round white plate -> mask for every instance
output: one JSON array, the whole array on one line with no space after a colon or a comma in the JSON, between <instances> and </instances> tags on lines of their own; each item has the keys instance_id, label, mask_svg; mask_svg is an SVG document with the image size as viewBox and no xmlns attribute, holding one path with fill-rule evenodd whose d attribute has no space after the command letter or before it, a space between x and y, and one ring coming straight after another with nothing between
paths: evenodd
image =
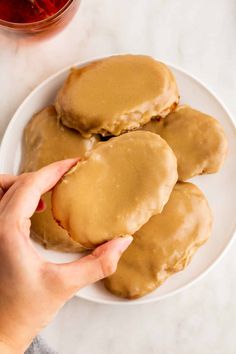
<instances>
[{"instance_id":1,"label":"round white plate","mask_svg":"<svg viewBox=\"0 0 236 354\"><path fill-rule=\"evenodd\" d=\"M208 198L214 217L214 225L211 237L207 243L197 252L189 266L183 271L178 273L170 278L159 288L155 291L144 297L133 301L120 299L114 296L105 290L101 282L83 289L78 294L78 296L92 301L109 304L136 304L154 301L174 294L191 284L205 274L220 258L232 240L236 226L235 208L236 196L236 133L234 125L229 113L220 100L201 83L190 75L183 71L169 64L169 66L175 74L181 95L181 103L187 103L200 110L216 117L224 127L229 143L229 153L226 161L221 171L216 174L196 177L192 181L198 185ZM0 173L4 173L17 174L21 157L21 148L22 134L25 126L35 112L52 103L59 88L62 84L69 72L69 68L67 68L50 77L36 88L25 100L18 109L12 119L3 138L0 154ZM78 255L74 255L45 250L40 246L35 244L39 252L45 256L48 260L56 262L66 262L78 258ZM77 63L73 66L82 66L87 63Z\"/></svg>"}]
</instances>

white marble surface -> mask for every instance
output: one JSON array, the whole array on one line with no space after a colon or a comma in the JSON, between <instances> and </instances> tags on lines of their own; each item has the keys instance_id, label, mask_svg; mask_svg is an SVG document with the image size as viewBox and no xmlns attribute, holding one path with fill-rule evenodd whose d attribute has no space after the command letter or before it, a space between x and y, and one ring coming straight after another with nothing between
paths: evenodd
<instances>
[{"instance_id":1,"label":"white marble surface","mask_svg":"<svg viewBox=\"0 0 236 354\"><path fill-rule=\"evenodd\" d=\"M29 43L23 39L13 39L0 32L0 139L17 106L35 86L51 74L75 61L88 59L94 56L121 52L146 53L180 66L197 76L218 94L236 117L236 19L236 0L200 0L196 1L180 0L83 0L81 8L75 18L65 31L54 38L45 42ZM149 354L154 353L167 354L196 354L203 353L236 354L236 284L235 280L236 264L234 253L236 249L235 242L227 255L204 279L179 295L157 303L127 307L118 307L99 305L75 298L65 305L52 323L43 331L43 335L60 354Z\"/></svg>"}]
</instances>

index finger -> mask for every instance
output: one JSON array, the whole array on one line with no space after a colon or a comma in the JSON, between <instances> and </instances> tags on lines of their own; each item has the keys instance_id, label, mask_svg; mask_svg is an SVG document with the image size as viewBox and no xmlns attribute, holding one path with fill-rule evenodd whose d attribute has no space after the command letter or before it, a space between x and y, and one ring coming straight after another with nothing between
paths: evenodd
<instances>
[{"instance_id":1,"label":"index finger","mask_svg":"<svg viewBox=\"0 0 236 354\"><path fill-rule=\"evenodd\" d=\"M18 177L13 175L12 175L2 174L4 175L0 175L0 200L1 200L3 196L10 187L14 184Z\"/></svg>"},{"instance_id":2,"label":"index finger","mask_svg":"<svg viewBox=\"0 0 236 354\"><path fill-rule=\"evenodd\" d=\"M12 188L9 189L5 194L1 202L0 211L11 216L11 219L20 217L25 218L30 218L33 214L36 209L41 196L43 194L50 190L68 170L74 166L79 160L78 158L74 159L69 159L53 163L35 172L27 173L19 176Z\"/></svg>"},{"instance_id":3,"label":"index finger","mask_svg":"<svg viewBox=\"0 0 236 354\"><path fill-rule=\"evenodd\" d=\"M16 181L18 177L19 176L5 174L1 174L0 177L0 188L1 188L5 191L9 189Z\"/></svg>"}]
</instances>

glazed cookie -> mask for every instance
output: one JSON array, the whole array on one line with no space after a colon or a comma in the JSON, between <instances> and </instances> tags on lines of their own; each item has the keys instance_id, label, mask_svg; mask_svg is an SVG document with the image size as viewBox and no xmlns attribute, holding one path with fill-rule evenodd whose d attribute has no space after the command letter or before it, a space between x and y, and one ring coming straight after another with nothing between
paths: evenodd
<instances>
[{"instance_id":1,"label":"glazed cookie","mask_svg":"<svg viewBox=\"0 0 236 354\"><path fill-rule=\"evenodd\" d=\"M35 115L25 128L23 143L23 156L21 170L25 172L29 172L34 171L42 167L58 160L79 156L83 157L85 153L95 145L98 139L94 137L87 139L82 138L79 133L62 126L57 118L55 110L52 106L44 109ZM81 246L70 238L65 230L58 226L53 217L51 211L51 192L47 192L42 198L46 202L47 207L44 211L34 214L31 220L32 225L31 229L33 238L42 244L47 248L71 252L76 252L81 250Z\"/></svg>"},{"instance_id":2,"label":"glazed cookie","mask_svg":"<svg viewBox=\"0 0 236 354\"><path fill-rule=\"evenodd\" d=\"M153 120L146 125L145 125L143 129L157 133L164 139L165 139L172 149L177 157L179 180L186 180L196 175L207 173L214 173L218 171L224 162L227 153L228 145L227 140L222 127L217 120L186 105L178 107L176 111L168 115L165 119Z\"/></svg>"},{"instance_id":3,"label":"glazed cookie","mask_svg":"<svg viewBox=\"0 0 236 354\"><path fill-rule=\"evenodd\" d=\"M77 132L62 125L58 119L55 110L53 106L49 106L36 114L27 125L24 132L23 153L23 157L21 166L21 170L28 171L34 171L42 167L59 160L80 156L83 157L86 152L92 149L99 140L97 136L94 136L89 139L85 139Z\"/></svg>"},{"instance_id":4,"label":"glazed cookie","mask_svg":"<svg viewBox=\"0 0 236 354\"><path fill-rule=\"evenodd\" d=\"M164 140L156 134L142 131L136 131L119 136L98 144L86 157L86 158L64 176L59 184L54 187L52 194L52 205L53 215L60 225L67 230L72 238L86 248L92 248L106 241L120 236L131 235L141 227L153 215L161 212L168 199L177 178L177 172L176 159L172 151Z\"/></svg>"},{"instance_id":5,"label":"glazed cookie","mask_svg":"<svg viewBox=\"0 0 236 354\"><path fill-rule=\"evenodd\" d=\"M180 271L186 267L197 250L202 244L206 242L210 235L212 223L212 215L206 199L201 191L194 185L190 183L177 183L173 190L169 200L165 206L162 213L154 216L139 230L134 235L134 239L132 243L122 256L119 262L116 272L105 280L105 285L108 290L119 296L132 299L140 297L152 291L162 284L166 279L176 272Z\"/></svg>"},{"instance_id":6,"label":"glazed cookie","mask_svg":"<svg viewBox=\"0 0 236 354\"><path fill-rule=\"evenodd\" d=\"M166 65L147 56L139 55L121 55L107 58L93 62L81 68L74 68L71 72L57 96L56 103L56 110L64 125L77 130L84 136L89 136L93 133L98 133L104 136L109 135L119 135L123 132L138 128L146 123L154 116L159 116L164 117L175 108L179 100L179 95L175 79L172 73Z\"/></svg>"}]
</instances>

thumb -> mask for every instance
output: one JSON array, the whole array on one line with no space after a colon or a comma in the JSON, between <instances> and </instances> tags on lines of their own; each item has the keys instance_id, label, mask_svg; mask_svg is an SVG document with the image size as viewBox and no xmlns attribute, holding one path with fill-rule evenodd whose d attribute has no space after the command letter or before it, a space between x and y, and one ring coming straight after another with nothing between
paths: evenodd
<instances>
[{"instance_id":1,"label":"thumb","mask_svg":"<svg viewBox=\"0 0 236 354\"><path fill-rule=\"evenodd\" d=\"M77 291L81 288L85 286L95 282L108 276L115 272L117 267L118 262L122 254L127 248L133 240L132 236L119 237L120 238L109 241L95 249L91 254L80 259L80 260L69 263L57 265L59 268L60 278L63 278L63 283L65 287L65 290L69 290L69 292L73 293Z\"/></svg>"}]
</instances>

